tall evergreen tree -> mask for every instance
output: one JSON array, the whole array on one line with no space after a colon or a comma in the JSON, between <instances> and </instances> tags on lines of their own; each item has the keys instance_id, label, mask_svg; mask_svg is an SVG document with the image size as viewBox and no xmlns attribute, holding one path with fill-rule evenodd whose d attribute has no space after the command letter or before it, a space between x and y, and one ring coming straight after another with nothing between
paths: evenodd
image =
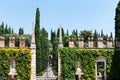
<instances>
[{"instance_id":1,"label":"tall evergreen tree","mask_svg":"<svg viewBox=\"0 0 120 80\"><path fill-rule=\"evenodd\" d=\"M48 64L48 60L49 50L49 44L48 35L47 31L43 28L42 27L41 34L41 49L42 63L42 71L43 71L47 68Z\"/></svg>"},{"instance_id":2,"label":"tall evergreen tree","mask_svg":"<svg viewBox=\"0 0 120 80\"><path fill-rule=\"evenodd\" d=\"M76 34L77 40L78 38L78 30L76 28L75 36Z\"/></svg>"},{"instance_id":3,"label":"tall evergreen tree","mask_svg":"<svg viewBox=\"0 0 120 80\"><path fill-rule=\"evenodd\" d=\"M8 28L6 23L5 30L5 34L8 34Z\"/></svg>"},{"instance_id":4,"label":"tall evergreen tree","mask_svg":"<svg viewBox=\"0 0 120 80\"><path fill-rule=\"evenodd\" d=\"M11 27L9 26L8 30L8 34L11 34ZM24 31L23 32L24 34Z\"/></svg>"},{"instance_id":5,"label":"tall evergreen tree","mask_svg":"<svg viewBox=\"0 0 120 80\"><path fill-rule=\"evenodd\" d=\"M69 31L67 29L67 36L69 36Z\"/></svg>"},{"instance_id":6,"label":"tall evergreen tree","mask_svg":"<svg viewBox=\"0 0 120 80\"><path fill-rule=\"evenodd\" d=\"M110 33L110 38L114 39L113 38L112 32L110 32Z\"/></svg>"},{"instance_id":7,"label":"tall evergreen tree","mask_svg":"<svg viewBox=\"0 0 120 80\"><path fill-rule=\"evenodd\" d=\"M51 30L51 43L53 44L54 39L56 36L56 32L54 31L53 33Z\"/></svg>"},{"instance_id":8,"label":"tall evergreen tree","mask_svg":"<svg viewBox=\"0 0 120 80\"><path fill-rule=\"evenodd\" d=\"M19 28L19 35L23 35L24 33L24 32L23 28Z\"/></svg>"},{"instance_id":9,"label":"tall evergreen tree","mask_svg":"<svg viewBox=\"0 0 120 80\"><path fill-rule=\"evenodd\" d=\"M2 21L1 29L1 33L4 34L5 34L4 23Z\"/></svg>"},{"instance_id":10,"label":"tall evergreen tree","mask_svg":"<svg viewBox=\"0 0 120 80\"><path fill-rule=\"evenodd\" d=\"M42 59L41 52L41 48L40 44L41 46L40 41L40 12L38 7L36 10L35 26L35 35L36 49L36 71L37 75L40 75L40 73L42 69L42 64L41 57Z\"/></svg>"},{"instance_id":11,"label":"tall evergreen tree","mask_svg":"<svg viewBox=\"0 0 120 80\"><path fill-rule=\"evenodd\" d=\"M13 27L12 29L12 35L14 32Z\"/></svg>"},{"instance_id":12,"label":"tall evergreen tree","mask_svg":"<svg viewBox=\"0 0 120 80\"><path fill-rule=\"evenodd\" d=\"M52 50L53 60L52 58L53 69L56 76L57 74L58 70L57 72L58 68L58 37L55 37L53 40L53 52Z\"/></svg>"},{"instance_id":13,"label":"tall evergreen tree","mask_svg":"<svg viewBox=\"0 0 120 80\"><path fill-rule=\"evenodd\" d=\"M99 36L98 37L98 33L95 29L93 36L94 40L94 46L97 47L97 40Z\"/></svg>"},{"instance_id":14,"label":"tall evergreen tree","mask_svg":"<svg viewBox=\"0 0 120 80\"><path fill-rule=\"evenodd\" d=\"M104 34L102 29L101 32L101 37L104 37Z\"/></svg>"},{"instance_id":15,"label":"tall evergreen tree","mask_svg":"<svg viewBox=\"0 0 120 80\"><path fill-rule=\"evenodd\" d=\"M64 38L64 29L62 27L62 35ZM58 27L57 33L57 37L59 37L59 29Z\"/></svg>"},{"instance_id":16,"label":"tall evergreen tree","mask_svg":"<svg viewBox=\"0 0 120 80\"><path fill-rule=\"evenodd\" d=\"M119 2L116 9L115 20L115 40L117 37L120 41L120 0ZM116 45L116 44L115 43L115 45Z\"/></svg>"}]
</instances>

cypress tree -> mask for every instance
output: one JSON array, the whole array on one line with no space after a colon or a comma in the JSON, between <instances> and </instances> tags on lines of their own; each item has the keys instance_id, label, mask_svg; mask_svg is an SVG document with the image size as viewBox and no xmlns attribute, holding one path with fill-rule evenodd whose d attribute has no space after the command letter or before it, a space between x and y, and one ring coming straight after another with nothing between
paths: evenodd
<instances>
[{"instance_id":1,"label":"cypress tree","mask_svg":"<svg viewBox=\"0 0 120 80\"><path fill-rule=\"evenodd\" d=\"M9 26L8 30L8 34L11 34L11 27ZM24 34L24 29L23 32Z\"/></svg>"},{"instance_id":2,"label":"cypress tree","mask_svg":"<svg viewBox=\"0 0 120 80\"><path fill-rule=\"evenodd\" d=\"M8 30L7 23L5 29L5 34L8 34Z\"/></svg>"},{"instance_id":3,"label":"cypress tree","mask_svg":"<svg viewBox=\"0 0 120 80\"><path fill-rule=\"evenodd\" d=\"M94 40L94 46L97 47L97 41L98 37L98 33L95 29L93 36Z\"/></svg>"},{"instance_id":4,"label":"cypress tree","mask_svg":"<svg viewBox=\"0 0 120 80\"><path fill-rule=\"evenodd\" d=\"M12 27L12 29L12 35L14 32Z\"/></svg>"},{"instance_id":5,"label":"cypress tree","mask_svg":"<svg viewBox=\"0 0 120 80\"><path fill-rule=\"evenodd\" d=\"M40 12L38 7L36 10L35 26L35 35L36 49L36 71L37 75L40 75L40 73L42 69L41 55L41 51L40 40Z\"/></svg>"},{"instance_id":6,"label":"cypress tree","mask_svg":"<svg viewBox=\"0 0 120 80\"><path fill-rule=\"evenodd\" d=\"M119 2L116 9L115 20L115 40L117 37L120 41L120 0ZM115 45L116 45L116 44L115 43Z\"/></svg>"},{"instance_id":7,"label":"cypress tree","mask_svg":"<svg viewBox=\"0 0 120 80\"><path fill-rule=\"evenodd\" d=\"M23 35L24 33L24 32L23 28L19 28L19 35Z\"/></svg>"},{"instance_id":8,"label":"cypress tree","mask_svg":"<svg viewBox=\"0 0 120 80\"><path fill-rule=\"evenodd\" d=\"M49 49L49 44L48 35L47 31L43 28L42 27L41 34L41 52L42 60L41 58L42 62L42 70L41 68L42 71L41 72L45 70L46 69L48 65L48 61Z\"/></svg>"},{"instance_id":9,"label":"cypress tree","mask_svg":"<svg viewBox=\"0 0 120 80\"><path fill-rule=\"evenodd\" d=\"M69 32L67 28L67 36L69 36Z\"/></svg>"},{"instance_id":10,"label":"cypress tree","mask_svg":"<svg viewBox=\"0 0 120 80\"><path fill-rule=\"evenodd\" d=\"M112 32L110 32L110 33L110 38L114 39L113 38Z\"/></svg>"},{"instance_id":11,"label":"cypress tree","mask_svg":"<svg viewBox=\"0 0 120 80\"><path fill-rule=\"evenodd\" d=\"M4 34L5 34L4 23L2 21L1 29L1 33Z\"/></svg>"},{"instance_id":12,"label":"cypress tree","mask_svg":"<svg viewBox=\"0 0 120 80\"><path fill-rule=\"evenodd\" d=\"M56 36L56 32L54 31L55 32L51 31L51 43L53 44L54 39Z\"/></svg>"},{"instance_id":13,"label":"cypress tree","mask_svg":"<svg viewBox=\"0 0 120 80\"><path fill-rule=\"evenodd\" d=\"M101 37L104 37L103 30L101 30Z\"/></svg>"},{"instance_id":14,"label":"cypress tree","mask_svg":"<svg viewBox=\"0 0 120 80\"><path fill-rule=\"evenodd\" d=\"M53 70L55 75L57 75L58 70L57 72L58 69L58 37L54 37L53 42L53 47L52 56L53 54L52 62Z\"/></svg>"}]
</instances>

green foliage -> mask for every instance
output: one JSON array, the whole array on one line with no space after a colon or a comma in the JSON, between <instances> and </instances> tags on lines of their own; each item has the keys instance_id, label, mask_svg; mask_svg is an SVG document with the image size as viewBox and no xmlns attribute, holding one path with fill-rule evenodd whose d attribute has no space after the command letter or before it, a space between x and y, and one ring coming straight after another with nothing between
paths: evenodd
<instances>
[{"instance_id":1,"label":"green foliage","mask_svg":"<svg viewBox=\"0 0 120 80\"><path fill-rule=\"evenodd\" d=\"M60 31L58 27L57 33L57 37L59 37L59 31ZM64 36L64 29L62 27L61 31L62 29L62 36Z\"/></svg>"},{"instance_id":2,"label":"green foliage","mask_svg":"<svg viewBox=\"0 0 120 80\"><path fill-rule=\"evenodd\" d=\"M56 36L56 32L54 30L54 33L51 29L51 42L53 45L53 42Z\"/></svg>"},{"instance_id":3,"label":"green foliage","mask_svg":"<svg viewBox=\"0 0 120 80\"><path fill-rule=\"evenodd\" d=\"M116 9L115 20L115 38L116 38L120 39L120 0L119 2Z\"/></svg>"},{"instance_id":4,"label":"green foliage","mask_svg":"<svg viewBox=\"0 0 120 80\"><path fill-rule=\"evenodd\" d=\"M15 46L18 47L19 47L19 38L21 37L20 35L13 33L15 34L4 34L5 40L5 47L9 47L9 37L13 36L14 38L15 36ZM26 34L22 35L22 37L26 37L25 38L25 44L26 42L25 46L27 47L30 47L31 41L31 35L29 34Z\"/></svg>"},{"instance_id":5,"label":"green foliage","mask_svg":"<svg viewBox=\"0 0 120 80\"><path fill-rule=\"evenodd\" d=\"M37 8L36 11L35 25L35 35L36 49L36 69L37 75L40 75L40 73L42 69L42 65L41 58L42 60L41 51L40 37L40 15L39 8Z\"/></svg>"},{"instance_id":6,"label":"green foliage","mask_svg":"<svg viewBox=\"0 0 120 80\"><path fill-rule=\"evenodd\" d=\"M97 31L95 29L95 32L93 34L94 42L94 46L97 47L97 40L99 36Z\"/></svg>"},{"instance_id":7,"label":"green foliage","mask_svg":"<svg viewBox=\"0 0 120 80\"><path fill-rule=\"evenodd\" d=\"M69 45L69 37L66 33L63 38L63 43L64 47L68 47Z\"/></svg>"},{"instance_id":8,"label":"green foliage","mask_svg":"<svg viewBox=\"0 0 120 80\"><path fill-rule=\"evenodd\" d=\"M111 74L110 75L112 80L120 80L120 75L119 77L120 69L120 63L119 65L120 61L120 51L119 50L115 50L115 52L112 58L113 61L111 65L112 65L111 68L112 66L111 70Z\"/></svg>"},{"instance_id":9,"label":"green foliage","mask_svg":"<svg viewBox=\"0 0 120 80\"><path fill-rule=\"evenodd\" d=\"M42 67L40 72L44 71L47 67L48 65L48 60L49 50L49 46L48 35L47 31L43 28L42 27L41 34L41 60L40 60L42 63L41 62L42 66L41 64ZM40 63L39 62L39 64L40 64Z\"/></svg>"},{"instance_id":10,"label":"green foliage","mask_svg":"<svg viewBox=\"0 0 120 80\"><path fill-rule=\"evenodd\" d=\"M19 28L19 35L23 35L24 33L24 32L23 28Z\"/></svg>"},{"instance_id":11,"label":"green foliage","mask_svg":"<svg viewBox=\"0 0 120 80\"><path fill-rule=\"evenodd\" d=\"M0 35L9 34L13 33L13 28L12 31L10 26L8 27L7 23L5 26L3 22L2 23L2 24L0 26Z\"/></svg>"},{"instance_id":12,"label":"green foliage","mask_svg":"<svg viewBox=\"0 0 120 80\"><path fill-rule=\"evenodd\" d=\"M8 74L10 71L10 61L11 57L15 57L16 63L16 69L18 74L16 78L14 79L17 80L30 80L31 68L31 58L30 49L24 48L25 49L11 48L1 48L0 51L0 79L3 80L8 80L8 76L9 78Z\"/></svg>"},{"instance_id":13,"label":"green foliage","mask_svg":"<svg viewBox=\"0 0 120 80\"><path fill-rule=\"evenodd\" d=\"M53 43L53 49L52 53L53 57L52 59L52 63L54 74L56 74L57 75L58 70L57 72L58 68L58 39L59 38L55 37Z\"/></svg>"},{"instance_id":14,"label":"green foliage","mask_svg":"<svg viewBox=\"0 0 120 80\"><path fill-rule=\"evenodd\" d=\"M86 30L82 30L84 31L80 31L80 36L83 37L85 42L87 42L89 36L90 38L92 35L92 31Z\"/></svg>"},{"instance_id":15,"label":"green foliage","mask_svg":"<svg viewBox=\"0 0 120 80\"><path fill-rule=\"evenodd\" d=\"M102 56L104 56L105 57L107 61L106 70L107 76L107 80L110 80L114 74L114 72L115 70L116 74L114 77L119 77L120 68L118 67L117 66L118 66L120 62L119 58L120 58L119 56L116 56L114 58L113 60L114 51L115 50L105 49L82 49L68 48L64 48L59 50L62 62L62 75L64 79L65 80L75 80L75 74L77 66L77 62L79 58L81 59L82 63L82 71L84 74L83 76L85 80L95 80L95 62L97 61L95 61L97 57ZM113 65L111 64L114 59L116 59ZM117 55L119 55L120 51L115 52L117 53ZM116 67L116 68L110 66L114 66L112 65L116 66ZM114 71L112 71L113 69ZM117 69L119 70L116 70Z\"/></svg>"}]
</instances>

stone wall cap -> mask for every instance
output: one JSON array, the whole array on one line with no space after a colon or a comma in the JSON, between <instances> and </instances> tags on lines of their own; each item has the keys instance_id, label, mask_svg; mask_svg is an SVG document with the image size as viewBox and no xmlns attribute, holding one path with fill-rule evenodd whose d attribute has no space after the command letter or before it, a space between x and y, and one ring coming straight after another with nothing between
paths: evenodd
<instances>
[{"instance_id":1,"label":"stone wall cap","mask_svg":"<svg viewBox=\"0 0 120 80\"><path fill-rule=\"evenodd\" d=\"M84 38L81 37L81 39L79 36L78 41L84 41Z\"/></svg>"},{"instance_id":2,"label":"stone wall cap","mask_svg":"<svg viewBox=\"0 0 120 80\"><path fill-rule=\"evenodd\" d=\"M25 39L25 37L21 37L18 39Z\"/></svg>"},{"instance_id":3,"label":"stone wall cap","mask_svg":"<svg viewBox=\"0 0 120 80\"><path fill-rule=\"evenodd\" d=\"M0 39L3 40L6 38L1 36L0 35Z\"/></svg>"},{"instance_id":4,"label":"stone wall cap","mask_svg":"<svg viewBox=\"0 0 120 80\"><path fill-rule=\"evenodd\" d=\"M9 39L15 39L15 37L9 37Z\"/></svg>"},{"instance_id":5,"label":"stone wall cap","mask_svg":"<svg viewBox=\"0 0 120 80\"><path fill-rule=\"evenodd\" d=\"M101 37L97 39L99 40L97 41L103 41L103 38Z\"/></svg>"},{"instance_id":6,"label":"stone wall cap","mask_svg":"<svg viewBox=\"0 0 120 80\"><path fill-rule=\"evenodd\" d=\"M93 37L88 37L89 42L90 41L93 41Z\"/></svg>"}]
</instances>

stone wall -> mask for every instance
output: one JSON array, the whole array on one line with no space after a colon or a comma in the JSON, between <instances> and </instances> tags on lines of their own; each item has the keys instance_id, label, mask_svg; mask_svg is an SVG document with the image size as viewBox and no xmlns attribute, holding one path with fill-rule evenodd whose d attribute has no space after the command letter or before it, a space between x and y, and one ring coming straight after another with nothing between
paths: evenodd
<instances>
[{"instance_id":1,"label":"stone wall","mask_svg":"<svg viewBox=\"0 0 120 80\"><path fill-rule=\"evenodd\" d=\"M19 40L19 48L24 48L25 46L25 37L20 37ZM8 42L9 46L10 47L16 47L15 44L15 37L9 37L9 44ZM1 36L0 37L0 48L4 48L5 46L5 37Z\"/></svg>"},{"instance_id":2,"label":"stone wall","mask_svg":"<svg viewBox=\"0 0 120 80\"><path fill-rule=\"evenodd\" d=\"M92 37L88 37L88 39L86 43L87 45L87 47L85 47L85 45L84 38L79 37L78 40L78 48L113 48L113 42L112 38L107 38L106 43L105 45L103 42L103 38L101 37L97 39L97 47L94 46L95 42L94 44L94 38ZM75 47L74 44L74 39L75 38L71 37L69 39L69 46L70 48L74 48ZM119 48L120 42L120 41L117 40L116 43Z\"/></svg>"}]
</instances>

